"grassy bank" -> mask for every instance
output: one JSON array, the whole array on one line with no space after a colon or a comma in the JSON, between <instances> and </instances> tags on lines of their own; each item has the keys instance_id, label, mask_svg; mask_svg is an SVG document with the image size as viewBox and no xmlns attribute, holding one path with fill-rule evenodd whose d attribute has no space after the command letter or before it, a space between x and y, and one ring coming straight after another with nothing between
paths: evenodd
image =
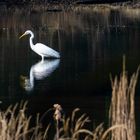
<instances>
[{"instance_id":1,"label":"grassy bank","mask_svg":"<svg viewBox=\"0 0 140 140\"><path fill-rule=\"evenodd\" d=\"M34 10L38 10L43 11L41 10L54 11L65 11L74 10L78 8L80 8L82 9L86 7L87 8L91 7L94 8L106 8L117 9L124 8L135 9L139 9L140 7L140 0L132 0L123 2L123 1L118 2L104 1L91 1L91 3L89 3L89 1L70 0L44 0L40 1L36 0L28 1L26 0L22 1L24 0L17 1L19 0L8 1L4 1L4 0L0 2L0 6L5 6L7 8L12 8L16 7L23 8L28 7Z\"/></svg>"},{"instance_id":2,"label":"grassy bank","mask_svg":"<svg viewBox=\"0 0 140 140\"><path fill-rule=\"evenodd\" d=\"M104 124L102 123L98 126L92 129L87 126L93 124L89 117L85 114L79 115L79 107L72 111L71 115L67 117L62 114L63 108L58 104L54 104L52 108L46 112L43 116L39 117L37 114L35 125L36 126L32 127L31 126L32 115L27 117L26 112L27 106L27 102L23 103L17 104L13 107L11 106L5 111L0 111L0 139L3 140L48 140L52 139L59 140L81 140L79 139L88 140L109 140L107 139L114 140L136 140L136 134L135 136L136 131L135 122L135 90L139 72L139 68L129 79L125 70L125 66L123 64L123 71L120 75L120 77L111 78L112 92L112 96L108 118L109 125L107 129L104 128ZM53 121L47 125L42 127L42 120L47 117L50 110L53 111L53 116L52 114Z\"/></svg>"}]
</instances>

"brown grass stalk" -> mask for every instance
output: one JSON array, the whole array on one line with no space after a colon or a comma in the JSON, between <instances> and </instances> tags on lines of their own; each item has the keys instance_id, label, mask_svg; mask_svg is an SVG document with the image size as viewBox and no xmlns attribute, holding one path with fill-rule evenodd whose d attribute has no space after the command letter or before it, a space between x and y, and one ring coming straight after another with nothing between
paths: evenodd
<instances>
[{"instance_id":1,"label":"brown grass stalk","mask_svg":"<svg viewBox=\"0 0 140 140\"><path fill-rule=\"evenodd\" d=\"M125 66L123 66L123 71L118 81L118 77L115 77L113 82L113 79L112 82L112 97L111 102L109 115L110 123L110 127L122 125L126 128L124 129L121 128L123 127L119 127L111 131L111 140L136 140L135 131L136 131L135 124L135 105L134 107L135 98L134 100L135 94L135 90L139 72L139 67L136 72L136 73L133 74L130 79L130 83L127 74L127 73L125 70ZM125 64L126 63L122 64L125 65Z\"/></svg>"}]
</instances>

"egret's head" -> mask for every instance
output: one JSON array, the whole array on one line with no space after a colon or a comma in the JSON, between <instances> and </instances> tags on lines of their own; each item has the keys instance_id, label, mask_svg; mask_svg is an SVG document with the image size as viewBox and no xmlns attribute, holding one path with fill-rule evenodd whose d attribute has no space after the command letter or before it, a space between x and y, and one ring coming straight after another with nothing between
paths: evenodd
<instances>
[{"instance_id":1,"label":"egret's head","mask_svg":"<svg viewBox=\"0 0 140 140\"><path fill-rule=\"evenodd\" d=\"M30 34L32 35L33 34L31 30L27 30L26 32L25 30L25 33L19 37L19 39L22 38L22 37L27 35Z\"/></svg>"}]
</instances>

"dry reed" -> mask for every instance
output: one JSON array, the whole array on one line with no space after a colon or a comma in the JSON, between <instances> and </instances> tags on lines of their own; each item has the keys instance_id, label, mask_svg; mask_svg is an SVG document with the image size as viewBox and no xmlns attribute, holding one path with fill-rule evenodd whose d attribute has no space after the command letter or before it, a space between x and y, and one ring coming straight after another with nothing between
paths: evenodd
<instances>
[{"instance_id":1,"label":"dry reed","mask_svg":"<svg viewBox=\"0 0 140 140\"><path fill-rule=\"evenodd\" d=\"M110 123L110 127L112 127L116 125L121 126L111 131L111 140L134 140L136 139L135 132L136 131L135 124L135 90L138 77L139 69L139 67L136 72L136 73L133 74L130 79L130 82L129 82L127 74L125 70L125 63L123 63L123 71L121 75L119 81L117 75L114 80L113 82L112 80L112 98L111 102L109 115Z\"/></svg>"},{"instance_id":2,"label":"dry reed","mask_svg":"<svg viewBox=\"0 0 140 140\"><path fill-rule=\"evenodd\" d=\"M21 104L17 104L13 107L11 106L10 105L6 111L0 111L0 140L34 140L45 140L47 137L47 133L49 125L48 126L45 131L45 132L42 133L41 128L40 122L39 121L39 117L37 117L36 122L36 126L30 128L30 124L31 116L29 116L27 117L25 112L27 107L27 102L21 102Z\"/></svg>"}]
</instances>

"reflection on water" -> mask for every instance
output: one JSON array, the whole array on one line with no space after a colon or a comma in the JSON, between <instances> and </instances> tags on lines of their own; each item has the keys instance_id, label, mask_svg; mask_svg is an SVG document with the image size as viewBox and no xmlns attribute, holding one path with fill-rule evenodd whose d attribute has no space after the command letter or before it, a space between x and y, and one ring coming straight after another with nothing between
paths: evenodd
<instances>
[{"instance_id":1,"label":"reflection on water","mask_svg":"<svg viewBox=\"0 0 140 140\"><path fill-rule=\"evenodd\" d=\"M50 60L40 61L37 63L31 66L30 70L30 74L29 78L27 78L24 76L19 77L21 78L21 85L26 91L30 91L33 90L34 86L34 81L35 79L40 80L41 80L49 76L50 76L50 75L59 65L60 60L58 59L54 59L56 60Z\"/></svg>"},{"instance_id":2,"label":"reflection on water","mask_svg":"<svg viewBox=\"0 0 140 140\"><path fill-rule=\"evenodd\" d=\"M134 72L140 63L140 16L138 16L139 11L133 11L133 13L129 11L117 10L106 8L98 8L86 7L80 11L80 8L75 9L75 11L65 12L48 12L36 11L29 8L18 9L18 8L0 10L0 20L1 18L0 27L0 69L0 100L9 100L10 102L14 101L18 101L21 99L25 99L32 100L31 105L31 112L41 112L40 108L44 111L55 103L59 103L65 108L72 109L76 107L82 108L84 112L90 113L90 116L100 122L104 121L106 115L109 97L106 95L110 95L111 89L109 74L112 73L112 75L120 73L122 61L122 55L126 54L126 68L130 74ZM61 64L51 76L40 80L33 80L31 77L32 75L36 78L36 73L32 72L29 72L31 65L38 61L41 58L30 50L28 41L28 37L21 40L19 40L19 36L27 29L32 30L35 34L34 42L40 42L49 46L56 50L62 54L61 60ZM22 89L19 83L19 78L21 74L29 75L29 82L24 82L28 79L23 77L24 85L27 89L33 89L29 99L29 97L26 90ZM138 82L137 90L136 92L140 91L140 87ZM139 103L137 99L137 111L139 108ZM31 85L32 81L34 81L34 85ZM137 114L135 118L139 118ZM139 123L136 124L140 126Z\"/></svg>"}]
</instances>

